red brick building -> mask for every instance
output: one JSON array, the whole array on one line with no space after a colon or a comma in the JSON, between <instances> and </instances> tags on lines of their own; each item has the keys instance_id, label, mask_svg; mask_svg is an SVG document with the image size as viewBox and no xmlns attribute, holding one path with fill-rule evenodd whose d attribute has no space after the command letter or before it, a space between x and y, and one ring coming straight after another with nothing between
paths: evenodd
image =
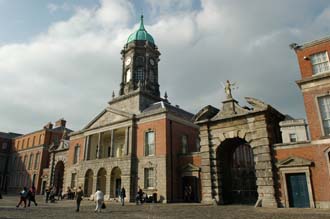
<instances>
[{"instance_id":1,"label":"red brick building","mask_svg":"<svg viewBox=\"0 0 330 219\"><path fill-rule=\"evenodd\" d=\"M193 192L191 200L200 201L199 188L199 168L194 166L194 162L199 162L198 153L199 149L198 128L192 121L194 115L176 106L171 105L165 93L164 99L160 95L158 79L158 65L160 53L152 37L145 29L141 18L140 28L129 37L121 53L123 62L122 77L118 97L114 94L108 106L88 124L81 130L70 134L70 143L67 160L58 158L57 162L64 163L64 187L76 188L81 185L86 195L92 195L98 186L105 194L106 199L113 199L118 197L118 191L121 187L125 187L128 200L134 201L139 185L148 196L157 195L157 201L164 202L170 202L183 200L183 189L185 185L191 184Z\"/></svg>"},{"instance_id":2,"label":"red brick building","mask_svg":"<svg viewBox=\"0 0 330 219\"><path fill-rule=\"evenodd\" d=\"M63 135L63 131L72 131L65 127L66 123L65 119L61 119L56 122L54 128L52 123L49 123L40 130L35 131L30 133L19 136L13 139L13 143L11 149L8 171L10 172L9 176L10 182L8 185L8 190L13 191L21 190L23 186L31 187L31 185L35 185L37 192L41 192L42 188L41 179L43 169L49 167L49 147L52 143L60 141Z\"/></svg>"},{"instance_id":3,"label":"red brick building","mask_svg":"<svg viewBox=\"0 0 330 219\"><path fill-rule=\"evenodd\" d=\"M286 207L305 207L330 208L330 167L329 163L330 153L330 68L329 60L330 44L330 37L321 39L299 45L295 44L290 45L296 53L300 69L301 79L297 83L303 95L310 136L310 140L303 138L302 140L296 139L300 134L295 135L293 131L289 141L279 145L275 145L275 154L277 161L280 185L279 190L279 195L280 203ZM290 127L297 127L297 124L291 124Z\"/></svg>"},{"instance_id":4,"label":"red brick building","mask_svg":"<svg viewBox=\"0 0 330 219\"><path fill-rule=\"evenodd\" d=\"M20 136L20 134L12 133L8 133L0 132L0 191L2 191L7 192L7 188L9 184L9 174L8 170L10 153L11 151L13 140L13 138Z\"/></svg>"}]
</instances>

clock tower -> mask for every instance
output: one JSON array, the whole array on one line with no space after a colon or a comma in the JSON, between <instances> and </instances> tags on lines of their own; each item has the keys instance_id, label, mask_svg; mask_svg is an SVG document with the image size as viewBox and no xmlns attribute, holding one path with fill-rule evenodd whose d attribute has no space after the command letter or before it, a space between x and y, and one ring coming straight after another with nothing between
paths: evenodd
<instances>
[{"instance_id":1,"label":"clock tower","mask_svg":"<svg viewBox=\"0 0 330 219\"><path fill-rule=\"evenodd\" d=\"M126 44L121 52L122 58L122 81L120 87L119 96L127 95L133 92L141 91L157 98L160 98L159 84L158 81L158 65L160 53L155 43L153 38L146 30L144 26L143 19L143 14L141 17L139 29L133 33L129 36Z\"/></svg>"}]
</instances>

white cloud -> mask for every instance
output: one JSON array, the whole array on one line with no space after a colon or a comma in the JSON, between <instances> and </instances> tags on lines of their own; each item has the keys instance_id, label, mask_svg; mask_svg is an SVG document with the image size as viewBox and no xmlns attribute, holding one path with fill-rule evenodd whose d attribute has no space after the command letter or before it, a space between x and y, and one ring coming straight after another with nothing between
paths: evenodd
<instances>
[{"instance_id":1,"label":"white cloud","mask_svg":"<svg viewBox=\"0 0 330 219\"><path fill-rule=\"evenodd\" d=\"M228 1L202 0L200 9L193 8L191 1L160 1L146 0L151 9L152 20L145 20L146 28L153 36L162 54L160 65L160 82L162 94L167 89L171 103L194 112L208 104L219 106L225 95L220 84L228 79L238 82L239 89L233 93L239 101L245 96L253 96L273 105L283 112L299 116L303 115L303 106L299 91L294 82L299 77L297 64L295 56L288 46L293 41L299 42L314 39L307 36L319 37L328 33L329 10L319 3L320 8L326 8L319 13L311 14L310 7L316 7L314 2L304 1L277 2L251 1ZM0 46L0 80L2 84L0 116L0 130L7 131L27 132L40 128L44 123L64 117L68 120L68 125L75 129L79 129L93 118L107 103L111 96L112 90L118 92L121 74L120 52L130 33L137 28L136 11L140 10L139 6L134 5L134 1L102 0L99 6L88 8L76 7L70 19L52 24L46 33L41 33L30 42L19 44L7 44ZM48 9L52 12L64 9L57 5L49 4ZM295 4L299 4L299 10L288 10Z\"/></svg>"}]
</instances>

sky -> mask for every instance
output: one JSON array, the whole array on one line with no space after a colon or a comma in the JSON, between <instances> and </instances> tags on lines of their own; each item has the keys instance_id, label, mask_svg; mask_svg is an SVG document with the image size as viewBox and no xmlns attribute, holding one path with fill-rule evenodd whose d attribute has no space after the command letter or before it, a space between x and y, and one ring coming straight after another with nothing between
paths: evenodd
<instances>
[{"instance_id":1,"label":"sky","mask_svg":"<svg viewBox=\"0 0 330 219\"><path fill-rule=\"evenodd\" d=\"M296 118L305 118L304 104L300 91L295 81L301 79L295 52L288 47L292 43L303 43L330 35L330 0L279 0L275 1L255 0L138 0L134 1L122 0L56 0L52 1L38 0L0 0L0 131L7 132L27 133L40 129L47 123L63 118L67 120L67 127L77 131L81 129L106 107L114 90L117 95L121 78L121 60L120 52L127 40L128 36L138 28L140 15L143 11L145 27L153 37L161 53L159 65L159 81L162 96L166 90L171 103L195 114L206 105L212 105L219 108L225 99L224 86L225 81L229 80L236 83L233 95L242 106L247 105L243 97L247 96L259 99L271 105L283 114L288 114Z\"/></svg>"}]
</instances>

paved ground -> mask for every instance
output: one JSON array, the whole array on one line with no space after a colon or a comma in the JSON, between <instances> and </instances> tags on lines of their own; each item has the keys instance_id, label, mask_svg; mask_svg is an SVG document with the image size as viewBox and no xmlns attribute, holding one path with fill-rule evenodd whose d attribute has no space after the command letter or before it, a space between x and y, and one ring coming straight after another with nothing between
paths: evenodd
<instances>
[{"instance_id":1,"label":"paved ground","mask_svg":"<svg viewBox=\"0 0 330 219\"><path fill-rule=\"evenodd\" d=\"M128 204L123 207L116 203L106 203L107 207L102 213L94 213L94 202L85 200L82 201L81 211L77 213L75 210L75 202L70 200L64 200L53 204L49 203L48 204L44 203L41 196L36 198L39 203L38 207L33 206L25 209L21 208L17 209L15 206L19 198L11 196L5 196L4 199L0 199L0 219L5 218L55 218L60 219L69 218L71 219L78 218L141 218L145 219L190 218L206 219L207 218L219 218L223 219L227 218L232 219L236 218L251 219L259 218L266 219L324 219L330 219L330 210L322 209L275 209L255 208L251 206L240 206L236 205L224 206L210 206L198 204L146 204L137 206L134 204Z\"/></svg>"}]
</instances>

